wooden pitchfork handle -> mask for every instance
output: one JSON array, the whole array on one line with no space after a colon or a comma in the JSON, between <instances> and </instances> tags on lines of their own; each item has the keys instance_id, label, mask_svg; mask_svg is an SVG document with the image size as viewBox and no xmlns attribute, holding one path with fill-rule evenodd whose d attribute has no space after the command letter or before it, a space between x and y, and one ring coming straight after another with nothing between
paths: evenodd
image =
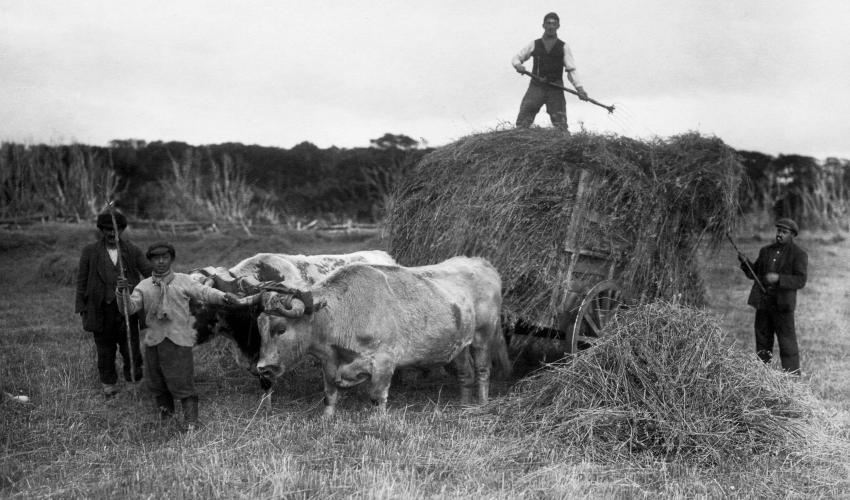
<instances>
[{"instance_id":1,"label":"wooden pitchfork handle","mask_svg":"<svg viewBox=\"0 0 850 500\"><path fill-rule=\"evenodd\" d=\"M521 70L520 73L526 75L539 82L564 91L580 97L580 94L576 91L557 84L525 70ZM586 97L586 101L606 109L609 113L613 113L615 108L613 105L608 106L597 101L589 97Z\"/></svg>"},{"instance_id":2,"label":"wooden pitchfork handle","mask_svg":"<svg viewBox=\"0 0 850 500\"><path fill-rule=\"evenodd\" d=\"M754 280L759 287L763 293L766 293L766 289L760 281L748 259L744 257L743 262L752 275ZM742 254L728 232L727 230L726 234L727 238L734 248L738 255L743 255Z\"/></svg>"},{"instance_id":3,"label":"wooden pitchfork handle","mask_svg":"<svg viewBox=\"0 0 850 500\"><path fill-rule=\"evenodd\" d=\"M134 395L136 390L136 385L135 364L130 322L128 310L128 290L124 290L119 299L122 301L126 332L126 342L128 351L131 379ZM114 210L114 204L111 200L106 206L110 214L116 238L116 244L118 249L117 256L117 262L119 270L119 276L122 280L126 280L125 269L122 261L119 232Z\"/></svg>"}]
</instances>

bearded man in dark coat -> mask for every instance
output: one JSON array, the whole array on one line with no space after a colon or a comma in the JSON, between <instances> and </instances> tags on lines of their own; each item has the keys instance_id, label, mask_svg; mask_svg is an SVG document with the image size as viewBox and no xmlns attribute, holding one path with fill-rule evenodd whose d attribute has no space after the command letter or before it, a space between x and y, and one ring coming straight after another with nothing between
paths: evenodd
<instances>
[{"instance_id":1,"label":"bearded man in dark coat","mask_svg":"<svg viewBox=\"0 0 850 500\"><path fill-rule=\"evenodd\" d=\"M748 278L754 280L747 302L756 309L754 329L757 355L766 363L771 361L775 337L778 341L780 358L783 370L800 376L800 359L795 327L796 291L806 285L808 256L806 252L793 242L799 231L798 225L792 219L782 218L777 221L775 242L760 249L756 263L750 263L743 253L738 254L742 269Z\"/></svg>"},{"instance_id":2,"label":"bearded man in dark coat","mask_svg":"<svg viewBox=\"0 0 850 500\"><path fill-rule=\"evenodd\" d=\"M108 397L117 393L116 349L120 353L123 361L123 373L126 381L140 381L143 375L142 360L139 344L139 321L136 315L130 316L130 329L131 337L129 349L128 345L125 319L118 309L115 290L120 273L118 256L120 251L120 262L124 267L124 274L131 289L144 278L151 275L152 267L141 249L120 236L127 226L126 217L119 212L114 212L115 228L112 214L106 212L98 215L99 240L83 248L78 267L75 310L81 316L83 329L93 333L97 354L97 367L104 394ZM131 354L135 370L131 375Z\"/></svg>"}]
</instances>

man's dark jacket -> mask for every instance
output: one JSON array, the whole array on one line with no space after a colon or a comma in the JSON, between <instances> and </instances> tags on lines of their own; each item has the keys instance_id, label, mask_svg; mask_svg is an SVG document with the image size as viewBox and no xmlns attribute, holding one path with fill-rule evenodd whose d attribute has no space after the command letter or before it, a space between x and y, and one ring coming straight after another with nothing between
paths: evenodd
<instances>
[{"instance_id":1,"label":"man's dark jacket","mask_svg":"<svg viewBox=\"0 0 850 500\"><path fill-rule=\"evenodd\" d=\"M98 332L103 331L103 304L107 301L111 302L115 297L114 291L118 274L117 269L109 257L104 239L102 237L99 241L86 246L82 251L78 268L75 313L84 313L84 327L86 331ZM137 285L140 281L151 274L152 266L141 250L123 238L120 242L121 252L121 261L124 266L126 278L131 289Z\"/></svg>"},{"instance_id":2,"label":"man's dark jacket","mask_svg":"<svg viewBox=\"0 0 850 500\"><path fill-rule=\"evenodd\" d=\"M758 284L754 282L748 298L748 304L758 309L768 309L772 308L770 296L775 295L776 299L776 310L785 312L794 310L796 306L796 291L804 287L807 279L807 253L791 241L783 246L777 243L760 248L758 259L752 266L761 283L767 288L767 296L763 293ZM782 248L774 270L769 269L769 257L777 248ZM773 285L769 285L766 280L767 272L776 272L779 276L779 281ZM753 279L752 274L742 262L741 267L749 279Z\"/></svg>"}]
</instances>

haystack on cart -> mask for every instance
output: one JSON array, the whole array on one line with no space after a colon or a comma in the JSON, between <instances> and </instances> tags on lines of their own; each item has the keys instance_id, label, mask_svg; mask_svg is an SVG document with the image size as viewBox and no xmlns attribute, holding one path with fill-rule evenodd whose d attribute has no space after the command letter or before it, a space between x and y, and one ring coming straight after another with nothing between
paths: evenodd
<instances>
[{"instance_id":1,"label":"haystack on cart","mask_svg":"<svg viewBox=\"0 0 850 500\"><path fill-rule=\"evenodd\" d=\"M705 294L696 252L702 240L719 244L737 216L737 192L742 170L735 152L718 139L689 134L664 140L645 141L585 133L568 136L556 129L513 129L472 135L438 149L423 157L395 192L388 207L387 228L390 252L402 265L427 265L458 255L486 257L501 273L503 289L503 315L515 334L511 348L536 349L538 337L551 337L542 343L557 344L545 357L551 361L554 352L575 352L596 342L620 305L660 298L674 298L684 304L701 305Z\"/></svg>"}]
</instances>

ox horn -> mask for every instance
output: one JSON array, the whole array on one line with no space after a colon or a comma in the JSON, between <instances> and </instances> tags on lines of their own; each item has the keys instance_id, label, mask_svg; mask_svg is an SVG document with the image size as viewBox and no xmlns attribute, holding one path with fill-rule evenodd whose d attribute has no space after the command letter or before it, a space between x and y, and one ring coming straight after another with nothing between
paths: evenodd
<instances>
[{"instance_id":1,"label":"ox horn","mask_svg":"<svg viewBox=\"0 0 850 500\"><path fill-rule=\"evenodd\" d=\"M237 307L247 307L263 303L262 302L262 292L240 298L234 303L230 305Z\"/></svg>"},{"instance_id":2,"label":"ox horn","mask_svg":"<svg viewBox=\"0 0 850 500\"><path fill-rule=\"evenodd\" d=\"M254 292L259 291L262 283L252 276L245 276L237 279L237 288L244 293Z\"/></svg>"},{"instance_id":3,"label":"ox horn","mask_svg":"<svg viewBox=\"0 0 850 500\"><path fill-rule=\"evenodd\" d=\"M303 316L305 312L305 305L303 301L292 296L285 296L289 298L281 300L280 302L283 307L278 309L283 316L291 318L297 318Z\"/></svg>"},{"instance_id":4,"label":"ox horn","mask_svg":"<svg viewBox=\"0 0 850 500\"><path fill-rule=\"evenodd\" d=\"M267 294L263 301L263 308L266 313L282 316L289 318L298 318L305 314L306 307L304 302L300 299L295 297L291 294L286 294L270 292L264 292Z\"/></svg>"}]
</instances>

